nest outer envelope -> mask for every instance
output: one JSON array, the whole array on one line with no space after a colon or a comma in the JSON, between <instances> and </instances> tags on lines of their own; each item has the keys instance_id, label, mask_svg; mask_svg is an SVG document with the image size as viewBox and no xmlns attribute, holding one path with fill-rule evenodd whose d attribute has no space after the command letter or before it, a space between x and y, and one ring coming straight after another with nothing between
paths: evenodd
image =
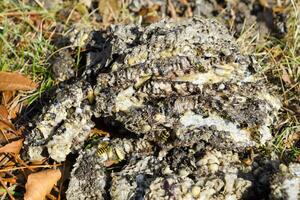
<instances>
[{"instance_id":1,"label":"nest outer envelope","mask_svg":"<svg viewBox=\"0 0 300 200\"><path fill-rule=\"evenodd\" d=\"M131 198L151 198L158 192L166 198L174 196L197 198L203 195L208 199L218 194L222 190L227 199L242 198L246 193L246 188L250 188L252 182L239 176L239 166L229 160L225 162L234 172L219 168L219 162L208 164L215 171L206 173L201 165L184 165L177 169L179 164L172 164L173 160L177 160L180 148L184 148L183 157L187 156L190 151L195 152L187 163L196 162L197 152L206 151L208 146L224 152L229 151L241 152L246 148L260 146L273 139L269 128L281 105L280 101L269 92L264 82L255 78L253 71L256 67L251 56L241 54L235 41L224 26L213 19L193 18L181 21L164 20L146 27L131 25L121 25L113 26L106 33L92 32L87 39L86 47L92 47L96 50L88 52L86 69L81 77L72 82L64 83L56 92L54 102L44 109L26 140L28 147L28 155L31 160L39 160L48 153L51 158L57 161L64 161L69 153L81 150L73 171L69 189L67 193L68 199L101 199L111 195L114 199ZM92 116L109 119L111 124L118 123L136 136L131 139L117 134L109 143L109 148L99 156L95 155L96 149L88 153L81 148L93 125ZM106 173L107 162L126 160L126 164L120 173ZM211 183L206 186L206 180L197 180L204 175L216 180L226 186L224 190ZM176 172L170 177L154 166L161 166ZM88 98L92 90L95 102L91 103ZM122 196L116 191L121 188L127 188ZM228 186L226 185L229 179L239 181ZM172 185L172 192L165 188L165 184ZM179 190L181 184L185 185L183 191ZM237 188L239 184L243 185L243 189ZM218 174L221 169L222 175ZM75 194L74 188L78 189Z\"/></svg>"}]
</instances>

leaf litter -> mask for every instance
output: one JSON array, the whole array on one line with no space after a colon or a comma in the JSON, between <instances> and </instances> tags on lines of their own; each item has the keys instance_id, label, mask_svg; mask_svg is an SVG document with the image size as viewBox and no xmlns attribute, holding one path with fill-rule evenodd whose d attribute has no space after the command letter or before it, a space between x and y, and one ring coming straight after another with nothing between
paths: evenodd
<instances>
[{"instance_id":1,"label":"leaf litter","mask_svg":"<svg viewBox=\"0 0 300 200\"><path fill-rule=\"evenodd\" d=\"M60 170L57 170L50 169L39 172L30 174L27 181L27 182L25 186L26 190L26 192L24 196L24 200L39 200L44 199L46 195L50 193L53 187L61 177L61 173Z\"/></svg>"},{"instance_id":2,"label":"leaf litter","mask_svg":"<svg viewBox=\"0 0 300 200\"><path fill-rule=\"evenodd\" d=\"M25 90L32 90L36 89L38 85L35 83L30 79L18 73L4 72L0 72L0 91L6 91Z\"/></svg>"},{"instance_id":3,"label":"leaf litter","mask_svg":"<svg viewBox=\"0 0 300 200\"><path fill-rule=\"evenodd\" d=\"M0 190L2 197L9 196L10 199L15 199L16 193L14 191L20 183L19 175L23 175L23 180L26 180L26 173L24 174L24 170L35 171L34 168L42 168L44 167L51 168L53 165L47 165L46 161L37 164L29 165L20 158L20 152L23 145L24 137L22 133L23 127L16 129L12 121L12 120L16 119L19 114L26 103L26 96L31 93L23 92L27 90L32 91L37 89L38 84L31 80L31 79L16 72L0 72L0 90L2 98L1 97L0 114L0 164L1 168L0 173L0 182L2 186ZM46 170L30 174L25 188L26 188L25 199L44 199L51 190L60 177L61 175L60 170ZM16 170L22 170L19 172Z\"/></svg>"},{"instance_id":4,"label":"leaf litter","mask_svg":"<svg viewBox=\"0 0 300 200\"><path fill-rule=\"evenodd\" d=\"M12 153L16 155L19 154L23 144L23 139L19 139L19 140L11 142L11 143L6 144L6 145L1 147L0 149L0 153Z\"/></svg>"}]
</instances>

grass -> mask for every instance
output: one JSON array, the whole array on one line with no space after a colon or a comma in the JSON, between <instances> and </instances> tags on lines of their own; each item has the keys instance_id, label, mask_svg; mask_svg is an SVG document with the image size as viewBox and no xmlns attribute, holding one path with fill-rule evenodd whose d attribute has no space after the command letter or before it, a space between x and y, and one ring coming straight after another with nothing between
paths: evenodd
<instances>
[{"instance_id":1,"label":"grass","mask_svg":"<svg viewBox=\"0 0 300 200\"><path fill-rule=\"evenodd\" d=\"M52 87L56 84L52 74L49 62L60 50L55 47L51 42L55 25L60 22L66 30L75 23L78 22L87 26L106 27L110 22L106 22L101 25L94 18L83 5L72 1L65 1L61 7L53 8L49 10L44 9L42 5L32 6L25 4L20 0L1 0L0 5L0 71L18 71L27 75L40 84L38 90L33 93L27 94L24 98L28 104L34 103L41 97L43 93ZM300 89L300 7L299 2L292 0L290 6L286 8L284 12L288 13L288 33L284 38L280 39L271 36L262 42L260 37L254 29L254 26L244 31L238 41L244 53L252 54L256 56L260 68L257 69L259 78L263 78L270 82L274 87L274 93L282 99L283 106L273 127L274 140L272 142L272 146L267 152L275 151L283 158L289 158L287 160L300 161L300 149L299 145L300 129L300 111L299 109ZM116 22L133 21L137 21L140 19L132 15L124 4L121 8L118 18L111 20ZM79 70L81 46L74 53L75 69ZM61 14L62 9L68 10L69 14L64 18ZM0 187L0 195L6 191ZM14 193L14 188L10 188ZM80 15L80 19L76 18Z\"/></svg>"},{"instance_id":2,"label":"grass","mask_svg":"<svg viewBox=\"0 0 300 200\"><path fill-rule=\"evenodd\" d=\"M276 95L281 99L283 106L274 125L273 132L274 137L273 144L273 149L283 158L288 158L288 160L300 160L300 148L299 144L300 130L300 112L299 108L300 104L300 52L300 3L292 0L290 5L283 11L288 14L287 25L288 31L284 38L280 39L270 36L264 40L261 40L260 35L254 31L254 26L244 31L238 41L244 53L248 53L256 55L260 69L257 69L259 78L264 78L274 86Z\"/></svg>"},{"instance_id":3,"label":"grass","mask_svg":"<svg viewBox=\"0 0 300 200\"><path fill-rule=\"evenodd\" d=\"M11 1L5 0L0 2L0 26L1 30L0 35L0 71L18 71L31 77L36 82L40 82L41 86L36 92L27 96L29 104L36 100L42 93L53 85L51 70L47 61L47 57L54 49L50 42L50 38L45 37L45 33L43 32L42 27L47 22L54 21L52 14L38 7L31 7L16 1ZM40 25L36 24L39 19Z\"/></svg>"},{"instance_id":4,"label":"grass","mask_svg":"<svg viewBox=\"0 0 300 200\"><path fill-rule=\"evenodd\" d=\"M21 0L1 0L0 5L0 71L17 71L30 76L33 81L40 83L40 88L32 94L27 95L27 103L30 104L41 97L41 94L52 87L55 83L49 62L60 50L50 43L56 33L55 32L55 26L59 23L63 24L64 27L69 27L74 23L75 13L76 9L82 16L79 22L88 25L89 13L83 9L82 5L71 1L67 1L60 7L55 7L49 10L44 9L41 5L31 6L22 2ZM65 16L60 15L63 7L66 10L70 11L69 15ZM80 49L79 47L76 60L77 68L80 61ZM64 20L66 16L68 20Z\"/></svg>"},{"instance_id":5,"label":"grass","mask_svg":"<svg viewBox=\"0 0 300 200\"><path fill-rule=\"evenodd\" d=\"M264 72L270 81L275 80L279 86L278 93L283 101L283 108L279 114L279 119L275 128L274 147L282 156L288 154L294 160L300 160L300 147L298 143L300 138L300 112L299 108L300 104L299 100L300 98L300 28L300 5L293 0L291 6L287 8L286 12L289 13L287 24L288 32L286 36L281 40L271 38L269 44L262 45L257 51L259 52L266 51L269 58L269 63L262 63Z\"/></svg>"}]
</instances>

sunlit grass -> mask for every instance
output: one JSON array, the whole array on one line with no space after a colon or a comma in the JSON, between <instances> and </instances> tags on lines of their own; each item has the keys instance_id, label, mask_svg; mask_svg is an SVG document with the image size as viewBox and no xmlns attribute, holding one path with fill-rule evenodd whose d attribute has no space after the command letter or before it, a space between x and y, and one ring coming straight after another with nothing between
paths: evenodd
<instances>
[{"instance_id":1,"label":"sunlit grass","mask_svg":"<svg viewBox=\"0 0 300 200\"><path fill-rule=\"evenodd\" d=\"M288 21L287 20L288 31L287 35L282 40L274 39L272 40L272 46L267 46L263 48L266 52L268 52L271 58L269 64L263 65L265 68L265 72L270 74L280 80L280 86L279 95L281 96L283 103L283 108L280 113L280 119L278 128L275 133L274 144L277 150L283 155L286 153L290 154L292 158L297 159L300 155L300 150L298 144L300 131L299 114L300 84L300 34L299 30L300 28L299 3L297 6L294 0L291 5L287 10L289 14Z\"/></svg>"},{"instance_id":2,"label":"sunlit grass","mask_svg":"<svg viewBox=\"0 0 300 200\"><path fill-rule=\"evenodd\" d=\"M264 78L274 86L276 94L281 100L283 104L282 108L275 123L272 124L274 137L273 144L273 150L279 153L282 157L287 154L289 155L291 159L299 159L300 155L300 149L297 143L299 139L296 135L300 135L299 111L300 87L300 14L299 16L300 8L299 2L291 1L291 5L286 8L284 12L288 15L287 24L288 31L284 38L280 39L270 36L267 38L262 39L258 32L254 31L254 26L246 29L238 40L238 42L242 48L243 53L252 54L256 56L259 68L257 71L258 78Z\"/></svg>"},{"instance_id":3,"label":"sunlit grass","mask_svg":"<svg viewBox=\"0 0 300 200\"><path fill-rule=\"evenodd\" d=\"M3 71L12 71L10 72L18 71L30 77L34 81L40 83L40 87L34 93L27 96L29 105L41 95L40 94L52 86L52 75L47 59L48 55L54 50L54 46L50 42L50 38L45 37L42 27L47 20L48 24L53 18L53 14L39 7L28 6L19 1L5 0L0 2L0 55L1 53L0 62L0 70ZM40 24L36 26L34 16L39 18Z\"/></svg>"}]
</instances>

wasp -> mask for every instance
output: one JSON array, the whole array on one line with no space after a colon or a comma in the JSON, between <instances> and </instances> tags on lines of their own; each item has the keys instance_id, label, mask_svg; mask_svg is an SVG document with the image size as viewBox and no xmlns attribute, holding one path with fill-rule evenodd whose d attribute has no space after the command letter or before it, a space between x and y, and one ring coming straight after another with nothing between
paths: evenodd
<instances>
[{"instance_id":1,"label":"wasp","mask_svg":"<svg viewBox=\"0 0 300 200\"><path fill-rule=\"evenodd\" d=\"M164 143L167 141L170 136L170 133L166 131L165 131L161 132L161 134L159 135L159 139Z\"/></svg>"},{"instance_id":2,"label":"wasp","mask_svg":"<svg viewBox=\"0 0 300 200\"><path fill-rule=\"evenodd\" d=\"M109 141L104 141L98 145L98 148L96 153L99 157L100 156L108 151L110 147Z\"/></svg>"},{"instance_id":3,"label":"wasp","mask_svg":"<svg viewBox=\"0 0 300 200\"><path fill-rule=\"evenodd\" d=\"M85 149L88 149L95 145L99 143L99 141L104 140L109 140L110 135L109 132L104 131L96 128L93 128L89 134L87 142L87 146L86 144ZM100 144L99 145L100 147Z\"/></svg>"},{"instance_id":4,"label":"wasp","mask_svg":"<svg viewBox=\"0 0 300 200\"><path fill-rule=\"evenodd\" d=\"M246 151L244 155L243 156L242 161L245 165L249 166L252 165L252 164L254 160L254 152L253 148L246 148Z\"/></svg>"}]
</instances>

